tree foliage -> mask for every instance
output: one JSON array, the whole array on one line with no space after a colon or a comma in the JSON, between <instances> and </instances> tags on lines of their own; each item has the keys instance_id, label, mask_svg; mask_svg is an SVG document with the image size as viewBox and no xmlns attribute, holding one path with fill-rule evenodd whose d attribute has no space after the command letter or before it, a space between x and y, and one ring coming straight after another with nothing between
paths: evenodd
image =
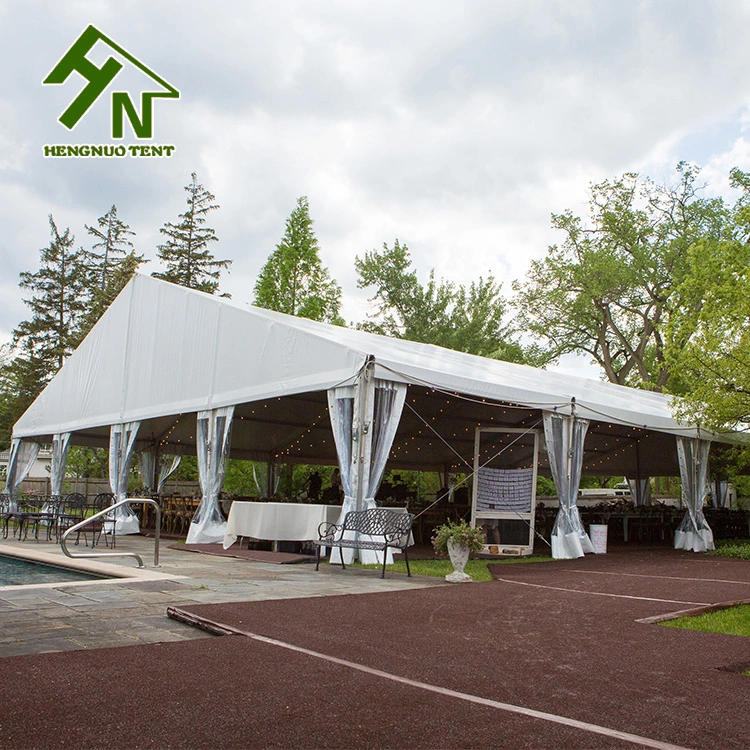
<instances>
[{"instance_id":1,"label":"tree foliage","mask_svg":"<svg viewBox=\"0 0 750 750\"><path fill-rule=\"evenodd\" d=\"M680 390L679 380L673 377L665 355L670 317L682 307L680 286L689 271L688 249L697 242L722 237L727 216L723 200L700 198L695 183L699 170L682 162L676 169L676 185L658 185L633 173L592 186L588 222L568 211L552 215L552 226L564 234L563 244L550 247L545 258L532 262L526 282L514 284L519 326L545 342L549 361L569 352L587 353L601 366L609 381L659 390ZM671 328L675 347L687 332Z\"/></svg>"},{"instance_id":2,"label":"tree foliage","mask_svg":"<svg viewBox=\"0 0 750 750\"><path fill-rule=\"evenodd\" d=\"M8 445L13 426L76 346L78 327L86 309L88 293L87 286L88 278L83 249L74 249L75 239L68 228L61 232L50 214L49 221L51 238L48 246L40 250L40 268L35 272L20 273L20 287L31 294L23 300L31 309L31 318L19 324L13 332L10 345L5 348L0 366L0 443Z\"/></svg>"},{"instance_id":3,"label":"tree foliage","mask_svg":"<svg viewBox=\"0 0 750 750\"><path fill-rule=\"evenodd\" d=\"M313 222L310 216L308 198L302 195L287 220L284 236L261 270L254 288L254 304L260 307L315 320L342 325L343 321L340 316L341 288L330 276L328 269L321 264L318 241L313 230Z\"/></svg>"},{"instance_id":4,"label":"tree foliage","mask_svg":"<svg viewBox=\"0 0 750 750\"><path fill-rule=\"evenodd\" d=\"M216 197L197 182L197 175L194 171L191 175L191 182L184 188L187 193L187 210L179 216L179 221L175 224L168 222L158 231L167 238L164 244L158 246L157 255L167 268L164 272L153 272L153 277L211 294L218 292L221 271L230 267L231 260L217 260L209 249L209 244L218 241L214 229L206 226L207 215L220 207L214 202Z\"/></svg>"},{"instance_id":5,"label":"tree foliage","mask_svg":"<svg viewBox=\"0 0 750 750\"><path fill-rule=\"evenodd\" d=\"M29 342L25 342L14 350L10 344L0 348L0 448L6 448L10 445L12 428L40 392L49 378L48 364L38 357Z\"/></svg>"},{"instance_id":6,"label":"tree foliage","mask_svg":"<svg viewBox=\"0 0 750 750\"><path fill-rule=\"evenodd\" d=\"M366 252L363 258L356 257L355 262L359 288L374 287L374 294L370 301L375 304L376 312L360 327L384 335L438 345L455 350L511 361L524 361L527 357L519 345L510 341L510 331L504 324L505 302L501 296L501 288L491 276L486 279L480 278L467 287L442 280L436 282L434 271L430 271L427 285L420 284L416 271L412 266L408 247L395 240L392 248L384 243L383 250Z\"/></svg>"},{"instance_id":7,"label":"tree foliage","mask_svg":"<svg viewBox=\"0 0 750 750\"><path fill-rule=\"evenodd\" d=\"M727 230L720 236L707 236L700 239L690 248L686 260L688 271L679 289L680 296L684 303L670 321L670 343L667 349L668 361L685 384L685 397L676 403L680 416L716 429L746 426L750 419L750 174L734 169L731 174L732 185L741 191L740 197L731 210Z\"/></svg>"},{"instance_id":8,"label":"tree foliage","mask_svg":"<svg viewBox=\"0 0 750 750\"><path fill-rule=\"evenodd\" d=\"M51 238L49 245L40 251L40 266L37 272L22 272L20 286L31 293L30 297L24 300L31 310L31 319L23 322L13 331L13 345L21 349L21 356L34 357L42 362L46 370L45 380L58 370L77 344L77 333L79 322L87 307L88 289L88 278L84 250L74 248L75 239L68 227L61 234L51 214L49 218Z\"/></svg>"},{"instance_id":9,"label":"tree foliage","mask_svg":"<svg viewBox=\"0 0 750 750\"><path fill-rule=\"evenodd\" d=\"M86 477L91 478L107 479L109 474L108 461L108 450L101 448L93 448L78 446L71 446L67 457L66 466L66 473L67 477L82 478Z\"/></svg>"},{"instance_id":10,"label":"tree foliage","mask_svg":"<svg viewBox=\"0 0 750 750\"><path fill-rule=\"evenodd\" d=\"M116 297L122 290L145 259L143 255L136 254L132 243L129 238L136 235L118 216L116 206L112 205L109 211L97 220L96 226L85 225L88 232L96 241L85 255L89 274L89 297L88 309L80 323L77 337L79 341L83 339Z\"/></svg>"},{"instance_id":11,"label":"tree foliage","mask_svg":"<svg viewBox=\"0 0 750 750\"><path fill-rule=\"evenodd\" d=\"M96 286L103 291L108 287L113 275L128 255L133 253L134 246L129 238L136 235L118 216L116 205L112 205L108 212L98 219L95 226L85 225L87 232L98 241L93 243L91 250L86 253L94 283L91 286ZM142 261L144 256L136 256Z\"/></svg>"}]
</instances>

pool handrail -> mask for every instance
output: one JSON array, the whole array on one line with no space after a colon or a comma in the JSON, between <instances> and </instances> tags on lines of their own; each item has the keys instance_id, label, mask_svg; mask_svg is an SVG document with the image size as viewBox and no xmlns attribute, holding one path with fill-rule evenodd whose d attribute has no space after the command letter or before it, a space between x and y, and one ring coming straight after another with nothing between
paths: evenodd
<instances>
[{"instance_id":1,"label":"pool handrail","mask_svg":"<svg viewBox=\"0 0 750 750\"><path fill-rule=\"evenodd\" d=\"M161 510L158 502L150 498L127 498L113 504L76 524L67 529L63 535L60 542L62 552L68 557L74 559L86 558L121 557L134 557L137 562L137 568L145 568L142 559L136 552L96 552L72 554L67 547L67 537L84 529L84 527L93 521L110 514L117 508L132 503L150 504L154 506L156 511L155 526L154 569L159 567L159 550L161 515Z\"/></svg>"}]
</instances>

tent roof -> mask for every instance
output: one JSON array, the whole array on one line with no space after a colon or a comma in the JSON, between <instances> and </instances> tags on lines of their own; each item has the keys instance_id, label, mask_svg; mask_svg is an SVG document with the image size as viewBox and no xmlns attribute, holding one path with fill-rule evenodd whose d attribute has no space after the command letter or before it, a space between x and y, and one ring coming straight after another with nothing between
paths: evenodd
<instances>
[{"instance_id":1,"label":"tent roof","mask_svg":"<svg viewBox=\"0 0 750 750\"><path fill-rule=\"evenodd\" d=\"M240 304L138 274L129 283L15 426L14 437L49 440L54 433L72 432L84 443L105 445L109 424L138 420L149 425L138 438L187 446L193 439L185 415L225 405L239 405L235 414L248 422L245 434L234 430L233 446L251 455L261 443L264 451L290 445L305 424L309 434L320 420L320 437L328 435L328 446L317 458L333 457L324 393L329 387L352 382L368 357L374 357L377 377L411 383L410 392L448 399L474 399L473 409L481 416L483 403L514 405L518 415L550 410L569 413L574 398L577 415L619 428L619 435L633 430L706 437L706 433L691 425L680 425L672 416L669 396L461 353L436 346L401 340L321 323ZM253 415L261 408L268 417L264 421ZM299 457L316 457L313 448ZM438 414L424 402L420 409Z\"/></svg>"}]
</instances>

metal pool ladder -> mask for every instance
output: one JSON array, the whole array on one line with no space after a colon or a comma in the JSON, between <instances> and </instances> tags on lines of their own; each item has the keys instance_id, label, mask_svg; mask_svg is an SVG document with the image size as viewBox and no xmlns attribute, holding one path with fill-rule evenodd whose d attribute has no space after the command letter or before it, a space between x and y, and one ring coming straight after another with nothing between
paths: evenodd
<instances>
[{"instance_id":1,"label":"metal pool ladder","mask_svg":"<svg viewBox=\"0 0 750 750\"><path fill-rule=\"evenodd\" d=\"M87 525L96 520L112 513L114 509L131 503L149 504L153 505L156 511L155 528L154 567L159 568L159 551L161 512L159 505L155 500L148 498L129 498L115 503L74 525L65 531L60 541L61 549L66 556L73 559L88 558L123 557L132 557L136 559L138 568L145 568L142 559L136 552L109 552L71 553L67 547L67 538L72 534L83 530Z\"/></svg>"}]
</instances>

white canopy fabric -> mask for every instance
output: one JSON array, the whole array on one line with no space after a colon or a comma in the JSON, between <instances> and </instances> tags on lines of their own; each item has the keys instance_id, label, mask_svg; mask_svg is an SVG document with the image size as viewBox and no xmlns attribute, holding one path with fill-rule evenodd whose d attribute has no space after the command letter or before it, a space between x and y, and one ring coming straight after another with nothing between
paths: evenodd
<instances>
[{"instance_id":1,"label":"white canopy fabric","mask_svg":"<svg viewBox=\"0 0 750 750\"><path fill-rule=\"evenodd\" d=\"M352 383L367 357L374 357L376 378L429 386L453 393L569 415L572 398L579 418L709 440L713 436L698 427L679 424L672 416L669 396L447 350L436 346L394 339L303 319L236 303L138 274L129 283L55 377L15 425L13 438L51 441L53 435L195 412L279 397L316 392Z\"/></svg>"},{"instance_id":2,"label":"white canopy fabric","mask_svg":"<svg viewBox=\"0 0 750 750\"><path fill-rule=\"evenodd\" d=\"M633 478L627 478L627 480L633 504L635 507L647 505L651 504L651 485L649 477L642 477L637 479Z\"/></svg>"}]
</instances>

